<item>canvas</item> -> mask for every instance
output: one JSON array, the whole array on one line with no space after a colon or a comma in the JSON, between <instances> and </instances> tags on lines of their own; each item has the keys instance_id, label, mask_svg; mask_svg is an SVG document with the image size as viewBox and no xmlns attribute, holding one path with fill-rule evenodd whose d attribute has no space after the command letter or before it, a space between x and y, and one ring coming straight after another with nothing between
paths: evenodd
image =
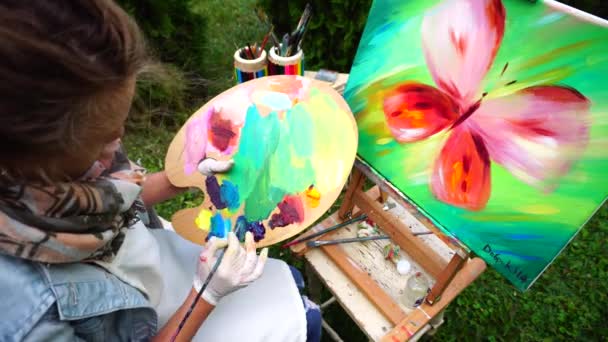
<instances>
[{"instance_id":1,"label":"canvas","mask_svg":"<svg viewBox=\"0 0 608 342\"><path fill-rule=\"evenodd\" d=\"M245 82L217 96L193 115L177 134L169 148L166 159L166 170L171 183L183 187L198 187L205 192L205 202L196 208L185 209L175 214L172 220L176 232L197 243L203 243L208 236L225 237L228 231L252 232L258 247L269 245L291 237L312 224L326 212L336 200L348 177L356 156L357 134L356 123L345 100L334 90L321 82L298 76L271 76ZM204 178L197 170L198 163L205 157L221 160L233 159L235 163L230 172Z\"/></svg>"},{"instance_id":2,"label":"canvas","mask_svg":"<svg viewBox=\"0 0 608 342\"><path fill-rule=\"evenodd\" d=\"M495 0L425 0L411 1L375 0L372 6L345 92L359 127L359 155L445 232L462 242L511 281L519 289L527 289L561 251L604 201L608 192L605 176L608 169L608 31L605 21L553 1Z\"/></svg>"}]
</instances>

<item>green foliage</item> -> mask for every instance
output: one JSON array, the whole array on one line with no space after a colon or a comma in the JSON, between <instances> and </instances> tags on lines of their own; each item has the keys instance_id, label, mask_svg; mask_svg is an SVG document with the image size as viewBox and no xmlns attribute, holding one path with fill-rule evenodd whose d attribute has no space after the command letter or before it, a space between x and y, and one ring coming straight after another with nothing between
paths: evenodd
<instances>
[{"instance_id":1,"label":"green foliage","mask_svg":"<svg viewBox=\"0 0 608 342\"><path fill-rule=\"evenodd\" d=\"M152 65L138 81L138 88L134 103L132 114L128 123L130 129L139 128L146 128L150 126L162 126L177 127L181 125L191 110L193 97L192 93L205 95L205 89L200 82L195 81L200 78L203 69L205 42L205 21L203 17L190 10L189 1L185 0L116 0L130 15L134 17L145 36L150 50L154 57L163 63L163 65Z\"/></svg>"},{"instance_id":2,"label":"green foliage","mask_svg":"<svg viewBox=\"0 0 608 342\"><path fill-rule=\"evenodd\" d=\"M275 0L259 0L258 2L275 26L275 31L280 39L284 33L293 31L296 27L306 3L310 3L314 10L303 41L302 46L305 56L305 68L309 70L316 70L320 68L327 68L343 72L349 72L359 43L371 4L371 0L295 0L291 1Z\"/></svg>"},{"instance_id":3,"label":"green foliage","mask_svg":"<svg viewBox=\"0 0 608 342\"><path fill-rule=\"evenodd\" d=\"M163 67L155 66L139 80L137 94L134 104L134 110L129 121L129 129L146 129L153 126L161 126L176 129L183 124L186 118L209 99L234 85L232 56L237 45L243 46L248 42L261 41L264 34L264 28L254 14L255 0L117 0L135 19L146 37L149 47L158 60L163 63Z\"/></svg>"},{"instance_id":4,"label":"green foliage","mask_svg":"<svg viewBox=\"0 0 608 342\"><path fill-rule=\"evenodd\" d=\"M192 72L201 72L205 59L206 26L204 17L190 9L190 1L186 0L118 0L117 2L133 16L149 41L151 47L163 62L173 64L185 71Z\"/></svg>"},{"instance_id":5,"label":"green foliage","mask_svg":"<svg viewBox=\"0 0 608 342\"><path fill-rule=\"evenodd\" d=\"M266 28L257 18L255 14L255 0L191 0L192 10L204 18L207 25L206 45L204 62L202 66L203 74L208 81L209 95L215 95L235 85L233 55L237 48L243 47L248 43L252 44L256 42L261 43L266 32Z\"/></svg>"}]
</instances>

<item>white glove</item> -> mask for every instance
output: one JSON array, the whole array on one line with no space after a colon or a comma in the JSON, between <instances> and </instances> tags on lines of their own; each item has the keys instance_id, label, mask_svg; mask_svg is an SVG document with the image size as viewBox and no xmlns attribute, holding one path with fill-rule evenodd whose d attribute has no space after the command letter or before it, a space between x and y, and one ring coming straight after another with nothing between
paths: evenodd
<instances>
[{"instance_id":1,"label":"white glove","mask_svg":"<svg viewBox=\"0 0 608 342\"><path fill-rule=\"evenodd\" d=\"M258 278L262 274L264 265L268 256L268 249L264 248L258 257L256 253L254 240L251 232L247 232L245 236L245 249L241 246L235 234L230 232L227 239L219 239L212 237L208 242L199 257L199 261L193 285L194 289L199 292L207 278L217 259L216 252L222 248L228 247L218 268L202 295L203 299L210 304L215 306L221 298L237 290L246 286Z\"/></svg>"},{"instance_id":2,"label":"white glove","mask_svg":"<svg viewBox=\"0 0 608 342\"><path fill-rule=\"evenodd\" d=\"M197 167L199 172L206 176L212 176L217 173L224 173L228 171L233 167L234 163L233 159L226 161L220 161L210 158L206 158L200 162Z\"/></svg>"}]
</instances>

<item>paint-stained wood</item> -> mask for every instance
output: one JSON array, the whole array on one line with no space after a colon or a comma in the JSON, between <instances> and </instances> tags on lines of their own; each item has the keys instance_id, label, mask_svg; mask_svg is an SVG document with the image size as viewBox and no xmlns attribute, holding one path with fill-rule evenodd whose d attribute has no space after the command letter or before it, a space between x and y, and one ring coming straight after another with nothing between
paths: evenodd
<instances>
[{"instance_id":1,"label":"paint-stained wood","mask_svg":"<svg viewBox=\"0 0 608 342\"><path fill-rule=\"evenodd\" d=\"M335 296L344 309L370 339L375 341L379 340L394 326L356 284L318 247L307 251L304 256L319 276L322 281ZM405 283L410 276L420 271L430 279L432 286L434 279L404 251L401 256L410 262L412 267L408 274L401 275L397 272L394 264L383 257L383 249L390 241L369 241L362 243L352 243L340 245L345 254L377 284L406 314L412 312L399 300L404 293ZM388 211L395 219L405 223L412 232L419 232L426 231L425 227L419 223L401 206L397 205ZM433 249L447 263L453 253L443 241L433 235L426 235L418 237L429 249ZM355 237L357 233L357 224L351 224L322 239L338 239ZM337 221L337 213L335 213L326 220ZM390 197L387 203L395 203ZM319 225L326 223L322 221Z\"/></svg>"},{"instance_id":2,"label":"paint-stained wood","mask_svg":"<svg viewBox=\"0 0 608 342\"><path fill-rule=\"evenodd\" d=\"M362 191L362 187L365 180L364 175L357 169L353 169L351 175L349 183L341 205L338 212L339 214L339 218L345 220L354 208L354 204L353 199L356 192Z\"/></svg>"},{"instance_id":3,"label":"paint-stained wood","mask_svg":"<svg viewBox=\"0 0 608 342\"><path fill-rule=\"evenodd\" d=\"M420 264L434 277L438 277L447 264L439 255L429 248L417 237L413 235L407 226L397 220L391 219L390 215L384 211L381 204L376 201L370 196L362 192L355 192L354 197L355 205L363 210L387 235L416 261Z\"/></svg>"},{"instance_id":4,"label":"paint-stained wood","mask_svg":"<svg viewBox=\"0 0 608 342\"><path fill-rule=\"evenodd\" d=\"M345 253L340 246L334 245L329 246L322 246L321 248L329 257L347 276L359 289L391 323L396 324L403 320L407 314L401 309L394 299L387 295L383 289Z\"/></svg>"},{"instance_id":5,"label":"paint-stained wood","mask_svg":"<svg viewBox=\"0 0 608 342\"><path fill-rule=\"evenodd\" d=\"M375 306L350 280L326 254L320 249L313 249L306 253L305 258L327 288L336 298L337 302L352 319L366 336L372 341L378 341L394 326Z\"/></svg>"},{"instance_id":6,"label":"paint-stained wood","mask_svg":"<svg viewBox=\"0 0 608 342\"><path fill-rule=\"evenodd\" d=\"M339 217L339 212L337 215L335 214L328 217L319 224L309 229L305 232L297 237L296 239L301 239L328 228L336 225L346 220L344 220ZM290 247L293 252L300 255L305 253L308 251L308 247L306 246L306 242L301 242L303 243L296 244ZM374 198L380 196L379 188L376 186L365 192ZM354 218L364 214L362 211L357 208L351 208L356 212L351 216ZM316 240L320 240L325 238L327 234L325 234L315 238ZM342 205L344 207L344 201Z\"/></svg>"},{"instance_id":7,"label":"paint-stained wood","mask_svg":"<svg viewBox=\"0 0 608 342\"><path fill-rule=\"evenodd\" d=\"M387 335L382 338L382 342L394 342L407 341L418 331L428 323L430 319L446 308L450 302L476 279L486 268L486 263L479 258L473 258L466 263L453 279L448 286L443 292L441 300L432 305L425 303L415 310L391 330Z\"/></svg>"}]
</instances>

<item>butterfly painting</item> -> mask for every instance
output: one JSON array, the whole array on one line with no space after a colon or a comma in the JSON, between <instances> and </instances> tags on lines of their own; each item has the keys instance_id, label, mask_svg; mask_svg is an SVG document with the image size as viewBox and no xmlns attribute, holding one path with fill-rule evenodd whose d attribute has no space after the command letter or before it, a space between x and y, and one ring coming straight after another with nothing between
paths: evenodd
<instances>
[{"instance_id":1,"label":"butterfly painting","mask_svg":"<svg viewBox=\"0 0 608 342\"><path fill-rule=\"evenodd\" d=\"M607 84L596 76L607 73L608 31L603 20L552 1L533 4L519 0L459 0L398 2L376 0L373 4L350 76L345 95L356 116L360 133L359 155L449 234L462 241L505 275L519 288L527 288L561 250L606 197L608 189L598 174L608 165L608 155L603 148L608 133Z\"/></svg>"}]
</instances>

